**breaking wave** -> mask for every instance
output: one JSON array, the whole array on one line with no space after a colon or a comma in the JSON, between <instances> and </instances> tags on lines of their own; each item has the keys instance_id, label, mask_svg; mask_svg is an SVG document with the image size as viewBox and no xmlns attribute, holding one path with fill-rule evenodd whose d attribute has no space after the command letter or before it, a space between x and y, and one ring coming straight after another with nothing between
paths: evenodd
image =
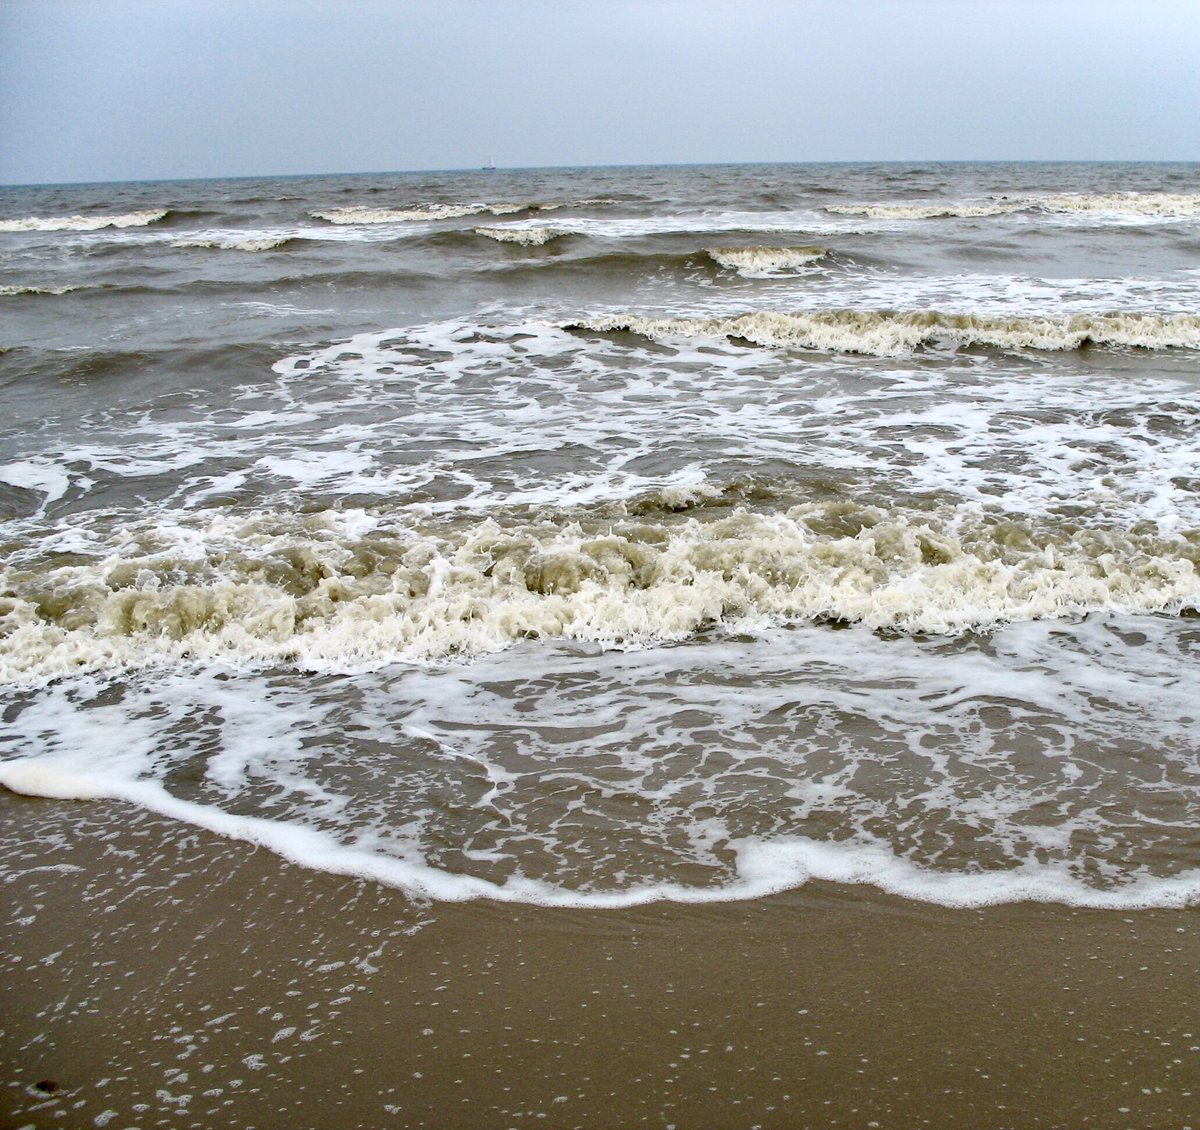
<instances>
[{"instance_id":1,"label":"breaking wave","mask_svg":"<svg viewBox=\"0 0 1200 1130\"><path fill-rule=\"evenodd\" d=\"M46 295L53 296L60 295L85 288L79 285L51 287L25 286L0 286L0 296L9 297L28 295Z\"/></svg>"},{"instance_id":2,"label":"breaking wave","mask_svg":"<svg viewBox=\"0 0 1200 1130\"><path fill-rule=\"evenodd\" d=\"M539 212L570 208L614 205L620 202L606 198L589 198L579 200L552 202L535 201L499 203L473 202L451 203L428 203L402 208L373 208L358 206L311 211L308 215L336 224L362 224L441 220L476 215L510 215L522 212Z\"/></svg>"},{"instance_id":3,"label":"breaking wave","mask_svg":"<svg viewBox=\"0 0 1200 1130\"><path fill-rule=\"evenodd\" d=\"M291 235L281 235L239 238L235 236L212 237L176 240L171 242L172 247L180 249L197 249L234 250L250 252L258 252L278 249L298 241L299 237Z\"/></svg>"},{"instance_id":4,"label":"breaking wave","mask_svg":"<svg viewBox=\"0 0 1200 1130\"><path fill-rule=\"evenodd\" d=\"M524 245L542 245L572 233L562 228L539 226L522 228L508 227L482 227L474 229L476 234L501 242L506 242Z\"/></svg>"},{"instance_id":5,"label":"breaking wave","mask_svg":"<svg viewBox=\"0 0 1200 1130\"><path fill-rule=\"evenodd\" d=\"M888 310L823 310L792 313L759 312L727 317L699 318L661 318L616 314L565 324L564 329L602 332L627 331L651 338L684 337L730 337L761 345L894 357L926 345L983 346L1005 349L1071 350L1086 345L1151 348L1200 347L1200 316L1187 314L1114 313L1061 316L997 316L941 313L937 311L904 312Z\"/></svg>"},{"instance_id":6,"label":"breaking wave","mask_svg":"<svg viewBox=\"0 0 1200 1130\"><path fill-rule=\"evenodd\" d=\"M339 225L356 224L371 224L450 219L485 213L496 215L509 214L525 210L525 205L476 204L431 204L401 209L379 209L357 206L309 212L311 216Z\"/></svg>"},{"instance_id":7,"label":"breaking wave","mask_svg":"<svg viewBox=\"0 0 1200 1130\"><path fill-rule=\"evenodd\" d=\"M773 515L739 509L709 520L688 515L632 515L625 520L502 523L490 518L456 530L411 530L364 511L324 512L303 518L275 512L130 522L102 539L98 554L8 562L0 576L0 678L20 681L93 668L135 668L188 659L356 669L488 654L526 638L564 638L625 647L682 639L711 624L749 630L782 621L845 621L906 633L959 634L1017 621L1099 612L1178 613L1200 604L1199 545L1194 538L957 514L904 513L835 502L810 503ZM682 502L663 496L665 509Z\"/></svg>"},{"instance_id":8,"label":"breaking wave","mask_svg":"<svg viewBox=\"0 0 1200 1130\"><path fill-rule=\"evenodd\" d=\"M825 247L783 247L753 246L746 247L706 248L706 253L716 263L745 277L771 277L788 274L822 260L829 253Z\"/></svg>"},{"instance_id":9,"label":"breaking wave","mask_svg":"<svg viewBox=\"0 0 1200 1130\"><path fill-rule=\"evenodd\" d=\"M47 231L92 231L108 228L124 228L150 225L165 218L168 214L168 209L149 211L139 211L121 215L89 216L76 215L57 217L29 217L22 219L0 220L0 232Z\"/></svg>"},{"instance_id":10,"label":"breaking wave","mask_svg":"<svg viewBox=\"0 0 1200 1130\"><path fill-rule=\"evenodd\" d=\"M997 216L1029 211L1066 214L1108 214L1159 217L1186 217L1200 215L1200 194L1148 193L1114 193L1110 194L1047 194L1017 197L1001 197L979 202L891 202L827 205L825 210L832 214L884 219L971 218Z\"/></svg>"}]
</instances>

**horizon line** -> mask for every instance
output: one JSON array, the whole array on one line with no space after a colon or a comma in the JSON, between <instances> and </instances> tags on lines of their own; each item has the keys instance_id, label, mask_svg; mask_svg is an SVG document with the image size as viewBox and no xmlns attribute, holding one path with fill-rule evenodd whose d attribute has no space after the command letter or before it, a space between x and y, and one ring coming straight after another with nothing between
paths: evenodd
<instances>
[{"instance_id":1,"label":"horizon line","mask_svg":"<svg viewBox=\"0 0 1200 1130\"><path fill-rule=\"evenodd\" d=\"M888 158L876 159L738 161L656 162L511 166L473 166L409 169L237 174L204 176L150 177L119 180L110 179L51 181L0 181L0 190L115 185L205 183L232 181L305 179L345 177L366 177L481 174L501 174L556 171L560 172L609 169L703 168L904 165L925 166L952 165L1198 165L1200 159L1168 158L1138 159L1124 158Z\"/></svg>"}]
</instances>

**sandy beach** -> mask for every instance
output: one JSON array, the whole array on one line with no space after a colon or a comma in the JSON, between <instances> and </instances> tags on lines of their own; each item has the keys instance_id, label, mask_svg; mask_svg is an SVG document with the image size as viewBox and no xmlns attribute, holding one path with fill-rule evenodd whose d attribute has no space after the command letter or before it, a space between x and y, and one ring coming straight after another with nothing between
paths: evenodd
<instances>
[{"instance_id":1,"label":"sandy beach","mask_svg":"<svg viewBox=\"0 0 1200 1130\"><path fill-rule=\"evenodd\" d=\"M664 904L622 912L557 910L489 903L416 905L397 890L293 867L268 852L201 833L118 804L65 805L5 795L0 800L5 854L2 1125L88 1127L811 1127L1182 1127L1191 1124L1200 1088L1200 1025L1193 991L1200 962L1193 911L1101 912L1022 904L965 912L893 899L867 888L817 884L757 902L695 907Z\"/></svg>"}]
</instances>

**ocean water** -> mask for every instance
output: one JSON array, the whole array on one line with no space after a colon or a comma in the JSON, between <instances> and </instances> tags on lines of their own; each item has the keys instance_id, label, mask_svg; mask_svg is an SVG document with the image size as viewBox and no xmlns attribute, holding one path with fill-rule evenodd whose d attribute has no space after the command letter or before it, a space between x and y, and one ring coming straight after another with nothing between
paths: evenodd
<instances>
[{"instance_id":1,"label":"ocean water","mask_svg":"<svg viewBox=\"0 0 1200 1130\"><path fill-rule=\"evenodd\" d=\"M110 797L269 848L310 868L373 878L428 900L488 899L593 907L753 898L820 879L869 884L910 899L961 907L1025 899L1132 910L1200 901L1200 167L990 164L713 167L500 171L0 189L0 785L57 805Z\"/></svg>"}]
</instances>

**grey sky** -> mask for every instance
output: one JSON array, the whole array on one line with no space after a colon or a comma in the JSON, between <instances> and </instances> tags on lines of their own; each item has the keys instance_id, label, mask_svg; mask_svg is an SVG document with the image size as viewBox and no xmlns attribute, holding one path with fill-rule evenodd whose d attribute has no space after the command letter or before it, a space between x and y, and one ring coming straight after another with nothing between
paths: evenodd
<instances>
[{"instance_id":1,"label":"grey sky","mask_svg":"<svg viewBox=\"0 0 1200 1130\"><path fill-rule=\"evenodd\" d=\"M0 183L476 167L491 157L501 166L890 159L1200 159L1200 0L503 0L0 0Z\"/></svg>"}]
</instances>

